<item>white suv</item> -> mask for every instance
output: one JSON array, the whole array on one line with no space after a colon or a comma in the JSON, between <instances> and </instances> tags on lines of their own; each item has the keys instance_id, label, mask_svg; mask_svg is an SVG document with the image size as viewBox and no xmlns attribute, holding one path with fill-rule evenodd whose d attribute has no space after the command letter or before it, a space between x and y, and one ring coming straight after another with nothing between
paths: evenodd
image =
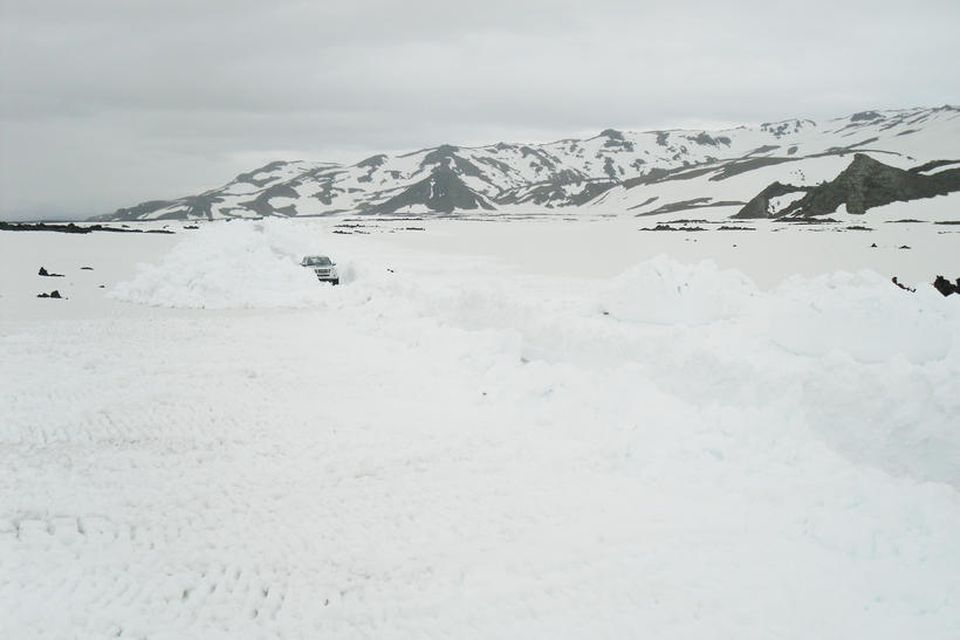
<instances>
[{"instance_id":1,"label":"white suv","mask_svg":"<svg viewBox=\"0 0 960 640\"><path fill-rule=\"evenodd\" d=\"M311 268L314 272L319 280L325 282L329 282L335 285L339 285L339 275L336 266L329 257L317 255L318 256L307 256L303 258L300 264L304 267Z\"/></svg>"}]
</instances>

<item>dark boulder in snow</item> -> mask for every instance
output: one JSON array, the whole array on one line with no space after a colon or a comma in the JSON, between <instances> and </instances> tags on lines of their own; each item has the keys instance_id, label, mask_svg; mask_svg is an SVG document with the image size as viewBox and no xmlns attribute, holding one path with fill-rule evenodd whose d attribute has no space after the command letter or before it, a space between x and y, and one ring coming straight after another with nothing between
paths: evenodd
<instances>
[{"instance_id":1,"label":"dark boulder in snow","mask_svg":"<svg viewBox=\"0 0 960 640\"><path fill-rule=\"evenodd\" d=\"M941 275L938 275L932 285L944 296L949 296L953 294L960 294L960 278L956 278L956 283L951 283L948 279Z\"/></svg>"},{"instance_id":2,"label":"dark boulder in snow","mask_svg":"<svg viewBox=\"0 0 960 640\"><path fill-rule=\"evenodd\" d=\"M898 281L898 276L893 276L891 280L893 284L902 289L909 292L915 292L917 289L909 287Z\"/></svg>"}]
</instances>

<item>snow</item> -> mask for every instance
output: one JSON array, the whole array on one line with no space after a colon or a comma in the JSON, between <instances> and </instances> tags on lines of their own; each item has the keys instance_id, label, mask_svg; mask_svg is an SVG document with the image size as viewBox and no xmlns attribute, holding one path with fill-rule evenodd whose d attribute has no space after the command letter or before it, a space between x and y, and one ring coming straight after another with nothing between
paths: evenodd
<instances>
[{"instance_id":1,"label":"snow","mask_svg":"<svg viewBox=\"0 0 960 640\"><path fill-rule=\"evenodd\" d=\"M757 292L752 282L742 274L732 270L722 271L712 262L706 261L693 265L683 265L665 256L658 256L631 269L615 278L601 297L601 304L613 317L627 321L674 325L694 325L710 323L737 315Z\"/></svg>"},{"instance_id":2,"label":"snow","mask_svg":"<svg viewBox=\"0 0 960 640\"><path fill-rule=\"evenodd\" d=\"M853 274L840 272L811 280L800 278L791 279L776 290L777 304L767 306L771 312L767 323L774 341L794 353L822 356L838 350L861 362L873 363L886 362L901 357L916 363L944 359L951 353L960 331L960 305L942 296L929 285L921 285L915 296L905 297L900 289L890 286L890 281L872 272Z\"/></svg>"},{"instance_id":3,"label":"snow","mask_svg":"<svg viewBox=\"0 0 960 640\"><path fill-rule=\"evenodd\" d=\"M955 170L959 168L957 165L960 165L960 161L953 161L925 171L919 172L925 175L935 175L947 171Z\"/></svg>"},{"instance_id":4,"label":"snow","mask_svg":"<svg viewBox=\"0 0 960 640\"><path fill-rule=\"evenodd\" d=\"M905 202L896 202L870 209L866 215L870 217L858 216L861 221L891 221L907 219L921 219L925 221L955 221L960 220L960 192L954 192L949 194Z\"/></svg>"},{"instance_id":5,"label":"snow","mask_svg":"<svg viewBox=\"0 0 960 640\"><path fill-rule=\"evenodd\" d=\"M278 219L250 223L238 221L219 226L207 226L188 236L156 265L141 264L136 277L113 288L110 294L118 299L152 305L206 308L302 306L319 303L324 294L311 270L301 267L299 263L303 256L319 253L292 228Z\"/></svg>"},{"instance_id":6,"label":"snow","mask_svg":"<svg viewBox=\"0 0 960 640\"><path fill-rule=\"evenodd\" d=\"M803 191L798 191L780 196L770 198L768 211L771 213L777 213L798 200L803 198L807 192Z\"/></svg>"},{"instance_id":7,"label":"snow","mask_svg":"<svg viewBox=\"0 0 960 640\"><path fill-rule=\"evenodd\" d=\"M425 232L332 235L330 221L213 222L175 236L0 234L0 602L11 605L0 618L0 638L554 637L759 638L955 638L960 619L960 302L922 288L912 295L889 284L889 273L927 274L956 255L956 236L937 235L935 227L893 225L865 235L763 227L752 233L649 234L618 222L498 224L424 220ZM342 287L322 286L295 263L302 253L327 253L350 273ZM36 300L38 262L62 272L67 301Z\"/></svg>"}]
</instances>

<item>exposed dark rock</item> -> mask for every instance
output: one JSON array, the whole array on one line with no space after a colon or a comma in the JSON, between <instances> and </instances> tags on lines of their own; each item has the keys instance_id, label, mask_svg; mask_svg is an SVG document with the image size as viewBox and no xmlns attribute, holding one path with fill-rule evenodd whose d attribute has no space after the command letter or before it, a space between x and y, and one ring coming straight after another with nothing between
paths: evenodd
<instances>
[{"instance_id":1,"label":"exposed dark rock","mask_svg":"<svg viewBox=\"0 0 960 640\"><path fill-rule=\"evenodd\" d=\"M898 287L904 290L911 292L915 292L916 290L915 288L911 288L899 282L897 276L892 276L892 283Z\"/></svg>"},{"instance_id":2,"label":"exposed dark rock","mask_svg":"<svg viewBox=\"0 0 960 640\"><path fill-rule=\"evenodd\" d=\"M270 203L270 199L277 197L283 197L298 198L298 192L287 184L278 184L267 188L262 191L252 200L240 204L261 216L280 215L289 216L296 215L296 209L292 204L281 207L276 207Z\"/></svg>"},{"instance_id":3,"label":"exposed dark rock","mask_svg":"<svg viewBox=\"0 0 960 640\"><path fill-rule=\"evenodd\" d=\"M393 213L408 206L422 205L433 211L444 213L449 213L455 210L471 210L480 208L492 210L493 206L482 196L468 187L456 172L444 164L440 164L434 170L431 175L381 204L368 209L365 213L376 214Z\"/></svg>"},{"instance_id":4,"label":"exposed dark rock","mask_svg":"<svg viewBox=\"0 0 960 640\"><path fill-rule=\"evenodd\" d=\"M38 231L81 234L96 232L135 233L143 233L144 229L136 229L113 227L96 224L79 226L73 223L63 224L39 223L20 223L0 221L0 231ZM170 234L174 231L155 229L146 232Z\"/></svg>"},{"instance_id":5,"label":"exposed dark rock","mask_svg":"<svg viewBox=\"0 0 960 640\"><path fill-rule=\"evenodd\" d=\"M633 152L636 146L631 142L626 140L623 133L614 129L606 129L600 133L600 137L605 137L604 148L616 151Z\"/></svg>"},{"instance_id":6,"label":"exposed dark rock","mask_svg":"<svg viewBox=\"0 0 960 640\"><path fill-rule=\"evenodd\" d=\"M924 173L942 167L956 164L960 164L960 161L954 160L935 160L917 166L908 170L912 173Z\"/></svg>"},{"instance_id":7,"label":"exposed dark rock","mask_svg":"<svg viewBox=\"0 0 960 640\"><path fill-rule=\"evenodd\" d=\"M850 118L851 122L873 121L881 118L880 114L874 111L865 111L853 114Z\"/></svg>"},{"instance_id":8,"label":"exposed dark rock","mask_svg":"<svg viewBox=\"0 0 960 640\"><path fill-rule=\"evenodd\" d=\"M658 224L654 227L649 227L641 228L640 231L682 231L693 232L706 231L707 229L699 226L689 227L676 227L665 224Z\"/></svg>"},{"instance_id":9,"label":"exposed dark rock","mask_svg":"<svg viewBox=\"0 0 960 640\"><path fill-rule=\"evenodd\" d=\"M895 202L932 197L960 190L960 169L948 169L932 175L924 175L918 172L931 163L910 171L887 165L861 153L857 153L850 165L833 180L815 187L793 187L774 183L749 202L734 218L770 217L769 198L794 191L807 190L806 195L773 215L777 217L811 217L827 215L836 211L843 204L849 214L864 214L868 209Z\"/></svg>"},{"instance_id":10,"label":"exposed dark rock","mask_svg":"<svg viewBox=\"0 0 960 640\"><path fill-rule=\"evenodd\" d=\"M507 190L500 193L495 201L499 204L513 204L530 203L548 206L558 203L566 205L579 205L589 201L620 183L615 179L595 179L585 178L581 173L571 170L564 170L556 173L553 179L530 185ZM582 185L582 189L571 193L564 189L564 185Z\"/></svg>"},{"instance_id":11,"label":"exposed dark rock","mask_svg":"<svg viewBox=\"0 0 960 640\"><path fill-rule=\"evenodd\" d=\"M717 147L721 145L728 146L731 144L731 139L726 136L711 136L705 132L702 132L696 136L686 136L687 139L701 145Z\"/></svg>"},{"instance_id":12,"label":"exposed dark rock","mask_svg":"<svg viewBox=\"0 0 960 640\"><path fill-rule=\"evenodd\" d=\"M386 154L376 154L378 155L371 156L357 163L355 166L369 168L377 168L383 165L387 159Z\"/></svg>"},{"instance_id":13,"label":"exposed dark rock","mask_svg":"<svg viewBox=\"0 0 960 640\"><path fill-rule=\"evenodd\" d=\"M604 172L612 179L617 179L618 176L613 158L608 156L604 160Z\"/></svg>"},{"instance_id":14,"label":"exposed dark rock","mask_svg":"<svg viewBox=\"0 0 960 640\"><path fill-rule=\"evenodd\" d=\"M458 155L459 147L451 145L442 145L426 154L420 164L421 167L428 167L435 164L437 168L443 167L451 169L459 174L482 178L483 175L479 168L467 159ZM540 152L535 152L539 155Z\"/></svg>"},{"instance_id":15,"label":"exposed dark rock","mask_svg":"<svg viewBox=\"0 0 960 640\"><path fill-rule=\"evenodd\" d=\"M58 290L54 290L49 293L41 293L35 296L39 298L62 299L62 297Z\"/></svg>"},{"instance_id":16,"label":"exposed dark rock","mask_svg":"<svg viewBox=\"0 0 960 640\"><path fill-rule=\"evenodd\" d=\"M745 157L753 156L754 155L768 153L777 149L781 147L778 145L763 145L745 154Z\"/></svg>"},{"instance_id":17,"label":"exposed dark rock","mask_svg":"<svg viewBox=\"0 0 960 640\"><path fill-rule=\"evenodd\" d=\"M286 161L274 161L252 171L238 175L233 182L251 184L257 187L264 187L275 178L270 177L258 179L254 176L264 172L272 172L288 164Z\"/></svg>"},{"instance_id":18,"label":"exposed dark rock","mask_svg":"<svg viewBox=\"0 0 960 640\"><path fill-rule=\"evenodd\" d=\"M948 296L954 294L960 294L960 278L957 278L956 283L952 283L942 275L938 275L932 285L944 296Z\"/></svg>"},{"instance_id":19,"label":"exposed dark rock","mask_svg":"<svg viewBox=\"0 0 960 640\"><path fill-rule=\"evenodd\" d=\"M778 122L770 123L762 123L761 130L771 134L775 137L779 138L789 134L798 132L807 125L816 125L812 120L804 120L795 119Z\"/></svg>"},{"instance_id":20,"label":"exposed dark rock","mask_svg":"<svg viewBox=\"0 0 960 640\"><path fill-rule=\"evenodd\" d=\"M814 226L832 224L836 224L840 222L834 218L824 217L822 218L777 218L778 222L788 223L792 225L807 226Z\"/></svg>"},{"instance_id":21,"label":"exposed dark rock","mask_svg":"<svg viewBox=\"0 0 960 640\"><path fill-rule=\"evenodd\" d=\"M806 192L808 188L775 182L768 186L756 196L749 201L739 212L732 216L732 218L747 219L757 219L775 217L776 212L772 211L771 205L770 201L774 198L793 193Z\"/></svg>"},{"instance_id":22,"label":"exposed dark rock","mask_svg":"<svg viewBox=\"0 0 960 640\"><path fill-rule=\"evenodd\" d=\"M725 163L720 171L709 179L712 181L721 181L749 171L764 167L790 162L794 162L798 158L772 157L758 157L732 161Z\"/></svg>"},{"instance_id":23,"label":"exposed dark rock","mask_svg":"<svg viewBox=\"0 0 960 640\"><path fill-rule=\"evenodd\" d=\"M705 208L736 206L744 204L739 201L714 201L706 196L685 201L666 203L654 210L647 212L636 214L637 217L646 216Z\"/></svg>"}]
</instances>

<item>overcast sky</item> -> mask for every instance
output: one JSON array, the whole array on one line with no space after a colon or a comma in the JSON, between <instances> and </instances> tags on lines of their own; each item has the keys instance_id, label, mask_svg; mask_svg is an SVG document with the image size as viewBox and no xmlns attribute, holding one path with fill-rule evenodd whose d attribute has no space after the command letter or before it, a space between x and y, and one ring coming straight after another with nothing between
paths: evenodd
<instances>
[{"instance_id":1,"label":"overcast sky","mask_svg":"<svg viewBox=\"0 0 960 640\"><path fill-rule=\"evenodd\" d=\"M237 174L273 159L357 160L376 152L410 150L443 143L476 144L505 140L542 141L614 127L626 129L716 125L784 119L792 116L831 117L862 110L960 103L960 0L753 1L499 0L348 0L0 0L0 218L87 216L146 200L179 196L220 185Z\"/></svg>"}]
</instances>

